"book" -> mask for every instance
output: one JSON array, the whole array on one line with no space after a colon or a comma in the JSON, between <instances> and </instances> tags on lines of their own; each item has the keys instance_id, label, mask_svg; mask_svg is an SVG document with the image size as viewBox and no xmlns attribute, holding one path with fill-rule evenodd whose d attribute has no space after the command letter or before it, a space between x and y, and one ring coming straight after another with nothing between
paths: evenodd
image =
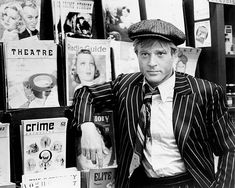
<instances>
[{"instance_id":1,"label":"book","mask_svg":"<svg viewBox=\"0 0 235 188\"><path fill-rule=\"evenodd\" d=\"M114 69L115 77L122 73L128 73L139 72L139 65L137 56L134 51L133 42L118 41L112 40L111 40L110 44L112 49L113 49Z\"/></svg>"},{"instance_id":2,"label":"book","mask_svg":"<svg viewBox=\"0 0 235 188\"><path fill-rule=\"evenodd\" d=\"M65 41L66 73L66 78L67 100L67 104L68 106L72 104L73 96L75 90L85 85L88 86L95 84L101 84L105 82L111 80L111 73L110 50L110 44L109 40L105 39L88 39L74 38L67 36Z\"/></svg>"},{"instance_id":3,"label":"book","mask_svg":"<svg viewBox=\"0 0 235 188\"><path fill-rule=\"evenodd\" d=\"M59 169L64 169L66 166L66 137L67 123L68 119L64 117L60 117L56 118L31 119L21 120L22 127L21 128L21 135L22 155L23 163L22 161L23 174L26 174L42 172Z\"/></svg>"},{"instance_id":4,"label":"book","mask_svg":"<svg viewBox=\"0 0 235 188\"><path fill-rule=\"evenodd\" d=\"M40 39L40 24L41 4L41 0L26 0L28 1L22 0L1 0L0 5L0 15L1 19L0 22L0 40L4 42L19 40L25 38L33 36L38 36ZM13 17L13 19L9 21L9 17Z\"/></svg>"},{"instance_id":5,"label":"book","mask_svg":"<svg viewBox=\"0 0 235 188\"><path fill-rule=\"evenodd\" d=\"M75 167L73 168L68 168L43 172L32 174L27 174L22 176L22 188L59 188L57 187L80 188L81 186L81 176L80 171L78 171Z\"/></svg>"},{"instance_id":6,"label":"book","mask_svg":"<svg viewBox=\"0 0 235 188\"><path fill-rule=\"evenodd\" d=\"M25 108L55 107L59 106L58 98L57 81L57 46L54 41L26 40L21 40L19 41L11 41L6 43L4 48L5 54L5 66L6 90L6 101L8 109Z\"/></svg>"},{"instance_id":7,"label":"book","mask_svg":"<svg viewBox=\"0 0 235 188\"><path fill-rule=\"evenodd\" d=\"M126 41L129 42L131 41L128 36L127 30L130 25L137 22L141 20L140 15L140 11L139 4L138 0L127 0L129 1L123 0L118 0L120 1L112 0L102 0L102 7L104 18L105 32L106 38L116 40Z\"/></svg>"},{"instance_id":8,"label":"book","mask_svg":"<svg viewBox=\"0 0 235 188\"><path fill-rule=\"evenodd\" d=\"M94 123L99 131L103 139L105 147L105 151L103 160L103 167L99 167L99 164L93 164L91 160L86 159L86 157L82 155L82 154L79 148L78 150L77 157L77 169L81 171L82 187L93 188L99 188L104 187L109 184L111 188L112 183L113 184L114 184L115 178L115 171L117 167L116 153L115 140L115 136L113 116L113 111L112 111L106 110L108 111L104 111L97 113L94 114L93 119ZM82 147L78 145L78 148Z\"/></svg>"},{"instance_id":9,"label":"book","mask_svg":"<svg viewBox=\"0 0 235 188\"><path fill-rule=\"evenodd\" d=\"M178 55L178 59L175 65L175 70L179 72L190 74L190 75L195 76L195 73L199 56L200 56L201 50L200 48L186 47L179 47Z\"/></svg>"},{"instance_id":10,"label":"book","mask_svg":"<svg viewBox=\"0 0 235 188\"><path fill-rule=\"evenodd\" d=\"M10 124L8 123L0 123L0 154L1 158L0 163L0 183L3 182L10 182L10 172L11 174L10 167L10 132L9 128Z\"/></svg>"},{"instance_id":11,"label":"book","mask_svg":"<svg viewBox=\"0 0 235 188\"><path fill-rule=\"evenodd\" d=\"M94 1L92 0L59 0L62 2L60 3L61 9L61 23L62 39L65 39L66 34L67 35L72 36L76 38L91 38L92 36L92 18Z\"/></svg>"}]
</instances>

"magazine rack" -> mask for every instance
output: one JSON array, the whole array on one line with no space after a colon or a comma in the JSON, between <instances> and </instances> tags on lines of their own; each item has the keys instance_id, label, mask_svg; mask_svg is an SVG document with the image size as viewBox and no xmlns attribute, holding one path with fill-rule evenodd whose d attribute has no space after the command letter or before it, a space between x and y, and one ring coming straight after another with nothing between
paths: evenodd
<instances>
[{"instance_id":1,"label":"magazine rack","mask_svg":"<svg viewBox=\"0 0 235 188\"><path fill-rule=\"evenodd\" d=\"M1 63L0 68L0 85L2 86L0 92L0 122L10 122L10 137L11 141L10 145L11 159L11 181L18 184L21 182L22 170L22 162L20 142L20 126L21 119L47 118L60 117L68 117L67 144L67 154L66 161L67 167L71 167L75 166L75 154L74 139L77 133L71 126L71 122L73 115L70 110L68 106L66 106L66 93L65 89L66 87L65 62L64 49L64 45L58 45L58 61L57 59L58 73L57 79L58 83L58 91L60 107L46 108L17 109L8 110L5 100L6 96L5 91L4 62L4 58L3 45L4 44L0 43L0 59ZM53 25L52 6L50 0L41 0L41 16L40 27L41 25L40 34L40 40L54 40L54 30ZM105 39L105 31L102 8L102 0L94 0L94 9L92 17L92 22L93 26L92 33L93 38L98 39ZM188 37L193 37L194 36L187 33L194 33L191 29L192 24L192 20L191 16L193 11L192 8L192 0L183 0L184 5L190 8L184 10L187 16L187 20L185 20L186 26L187 45L193 46L192 42L188 43L194 39ZM140 16L141 20L146 19L146 14L145 1L141 0L135 0L139 2L140 12ZM113 61L113 55L111 50L111 63ZM112 79L116 78L114 72L113 71ZM208 73L205 73L204 77L206 77Z\"/></svg>"}]
</instances>

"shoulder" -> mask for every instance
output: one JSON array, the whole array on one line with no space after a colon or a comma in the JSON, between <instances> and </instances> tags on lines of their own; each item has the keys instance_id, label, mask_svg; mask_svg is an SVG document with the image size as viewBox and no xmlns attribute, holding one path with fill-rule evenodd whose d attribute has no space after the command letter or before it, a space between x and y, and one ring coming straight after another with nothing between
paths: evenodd
<instances>
[{"instance_id":1,"label":"shoulder","mask_svg":"<svg viewBox=\"0 0 235 188\"><path fill-rule=\"evenodd\" d=\"M211 81L205 79L199 78L183 73L176 72L177 76L177 77L182 78L186 78L191 88L194 93L203 92L210 93L212 94L216 92L214 91L219 91L219 93L223 93L223 87L220 85Z\"/></svg>"},{"instance_id":2,"label":"shoulder","mask_svg":"<svg viewBox=\"0 0 235 188\"><path fill-rule=\"evenodd\" d=\"M117 81L121 84L130 85L128 84L136 83L143 80L143 74L141 72L137 72L135 73L121 74L117 77L116 81Z\"/></svg>"}]
</instances>

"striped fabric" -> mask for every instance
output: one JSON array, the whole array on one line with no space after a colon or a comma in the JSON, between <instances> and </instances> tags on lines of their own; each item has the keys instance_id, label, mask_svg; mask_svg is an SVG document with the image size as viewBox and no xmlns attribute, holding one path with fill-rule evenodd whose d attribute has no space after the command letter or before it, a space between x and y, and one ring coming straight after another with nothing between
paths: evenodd
<instances>
[{"instance_id":1,"label":"striped fabric","mask_svg":"<svg viewBox=\"0 0 235 188\"><path fill-rule=\"evenodd\" d=\"M133 156L131 162L129 172L130 170L130 176L137 167L139 167L140 163L142 162L147 172L148 172L148 168L149 169L153 170L151 166L151 165L146 158L143 153L143 149L145 146L147 137L149 139L151 138L150 127L151 109L152 99L152 95L159 94L161 93L159 91L157 87L154 91L151 91L147 84L145 84L143 88L144 88L144 101L140 111L139 121L137 127L136 139L134 149ZM151 174L148 175L151 176ZM143 159L142 157L143 155Z\"/></svg>"},{"instance_id":2,"label":"striped fabric","mask_svg":"<svg viewBox=\"0 0 235 188\"><path fill-rule=\"evenodd\" d=\"M176 78L173 102L173 127L176 140L178 147L187 169L202 188L207 188L211 187L220 188L235 188L235 126L231 123L226 102L226 97L222 88L216 84L184 74L176 73ZM136 129L138 122L141 107L143 103L143 90L142 92L143 76L141 73L134 73L132 74L120 75L115 81L98 86L90 87L85 87L76 91L74 97L73 109L74 113L73 125L78 126L82 123L88 121L92 121L92 114L97 106L102 106L113 107L115 111L115 125L118 162L118 166L116 180L116 187L121 188L128 187L129 168L133 154L135 139L136 141ZM214 168L213 153L219 157L219 164L217 174L214 174Z\"/></svg>"}]
</instances>

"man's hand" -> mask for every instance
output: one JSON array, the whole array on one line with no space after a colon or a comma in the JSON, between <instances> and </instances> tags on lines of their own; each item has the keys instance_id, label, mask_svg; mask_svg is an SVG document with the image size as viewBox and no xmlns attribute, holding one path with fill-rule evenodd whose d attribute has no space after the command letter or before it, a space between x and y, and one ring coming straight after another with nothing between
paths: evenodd
<instances>
[{"instance_id":1,"label":"man's hand","mask_svg":"<svg viewBox=\"0 0 235 188\"><path fill-rule=\"evenodd\" d=\"M98 166L101 167L103 166L103 151L105 148L104 142L101 135L96 128L96 126L91 122L86 122L81 125L82 134L81 141L81 145L82 153L87 159L92 161L95 164L99 163L98 164Z\"/></svg>"}]
</instances>

